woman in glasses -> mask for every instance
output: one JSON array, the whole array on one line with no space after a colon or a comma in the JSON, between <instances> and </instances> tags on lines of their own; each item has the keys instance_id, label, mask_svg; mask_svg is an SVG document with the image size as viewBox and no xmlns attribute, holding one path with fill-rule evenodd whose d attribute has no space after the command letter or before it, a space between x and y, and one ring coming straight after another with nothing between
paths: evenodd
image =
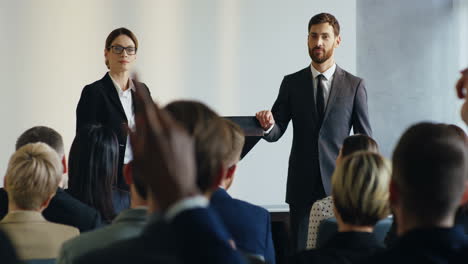
<instances>
[{"instance_id":1,"label":"woman in glasses","mask_svg":"<svg viewBox=\"0 0 468 264\"><path fill-rule=\"evenodd\" d=\"M122 175L122 166L132 160L132 154L126 130L126 126L132 128L134 125L134 102L133 98L136 87L148 90L147 85L135 81L130 78L130 72L137 57L138 41L134 33L125 28L119 28L112 31L106 39L104 53L105 63L109 71L105 74L103 78L91 84L87 85L83 88L76 112L77 120L76 130L78 131L85 126L92 124L100 124L109 128L117 135L119 146L119 162L117 182L117 187L121 189L128 190Z\"/></svg>"}]
</instances>

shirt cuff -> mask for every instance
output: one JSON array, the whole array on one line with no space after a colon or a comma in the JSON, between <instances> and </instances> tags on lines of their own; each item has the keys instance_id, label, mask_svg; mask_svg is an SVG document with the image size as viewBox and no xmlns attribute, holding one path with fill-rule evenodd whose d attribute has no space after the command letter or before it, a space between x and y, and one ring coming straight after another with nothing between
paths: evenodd
<instances>
[{"instance_id":1,"label":"shirt cuff","mask_svg":"<svg viewBox=\"0 0 468 264\"><path fill-rule=\"evenodd\" d=\"M264 131L264 135L268 135L272 130L274 128L275 124L273 124L268 130Z\"/></svg>"},{"instance_id":2,"label":"shirt cuff","mask_svg":"<svg viewBox=\"0 0 468 264\"><path fill-rule=\"evenodd\" d=\"M197 195L189 198L183 199L179 201L170 207L167 211L164 217L167 221L171 221L173 219L179 214L184 211L192 209L200 208L204 208L208 207L209 203L208 199L205 197L201 195Z\"/></svg>"}]
</instances>

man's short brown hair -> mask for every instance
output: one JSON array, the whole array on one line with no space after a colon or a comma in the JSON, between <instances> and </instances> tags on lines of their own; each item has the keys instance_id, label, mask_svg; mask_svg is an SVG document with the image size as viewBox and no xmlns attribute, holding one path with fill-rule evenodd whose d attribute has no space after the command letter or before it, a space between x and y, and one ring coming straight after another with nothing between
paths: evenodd
<instances>
[{"instance_id":1,"label":"man's short brown hair","mask_svg":"<svg viewBox=\"0 0 468 264\"><path fill-rule=\"evenodd\" d=\"M8 198L18 207L24 210L37 210L51 195L55 193L57 189L62 176L59 157L55 151L45 143L31 143L19 148L12 156L9 162L5 178L6 183L5 188L8 194Z\"/></svg>"},{"instance_id":2,"label":"man's short brown hair","mask_svg":"<svg viewBox=\"0 0 468 264\"><path fill-rule=\"evenodd\" d=\"M193 101L174 101L164 108L170 113L172 117L182 125L194 139L195 145L195 154L197 170L197 184L201 191L205 192L215 187L216 176L219 174L231 150L229 143L231 139L229 131L225 122L219 115L207 106L199 102Z\"/></svg>"},{"instance_id":3,"label":"man's short brown hair","mask_svg":"<svg viewBox=\"0 0 468 264\"><path fill-rule=\"evenodd\" d=\"M393 166L392 179L396 185L403 209L411 214L420 223L428 223L437 221L454 214L459 205L464 190L468 175L468 156L466 144L456 130L444 124L420 123L410 127L401 137L393 154Z\"/></svg>"},{"instance_id":4,"label":"man's short brown hair","mask_svg":"<svg viewBox=\"0 0 468 264\"><path fill-rule=\"evenodd\" d=\"M226 166L230 167L234 165L239 161L240 157L245 141L245 136L243 131L240 127L240 126L230 120L226 119L224 119L229 130L229 132L231 139L229 143L230 143L230 149L229 153L225 162Z\"/></svg>"},{"instance_id":5,"label":"man's short brown hair","mask_svg":"<svg viewBox=\"0 0 468 264\"><path fill-rule=\"evenodd\" d=\"M36 126L27 130L20 135L16 142L16 147L15 145L16 150L23 146L27 144L41 142L45 143L51 147L56 151L60 158L62 158L64 154L64 146L62 136L58 132L51 128L44 126Z\"/></svg>"},{"instance_id":6,"label":"man's short brown hair","mask_svg":"<svg viewBox=\"0 0 468 264\"><path fill-rule=\"evenodd\" d=\"M335 36L339 36L340 32L340 26L338 20L332 15L328 13L321 13L312 17L309 22L308 27L308 31L309 33L312 26L313 25L321 24L326 23L328 23L333 27Z\"/></svg>"}]
</instances>

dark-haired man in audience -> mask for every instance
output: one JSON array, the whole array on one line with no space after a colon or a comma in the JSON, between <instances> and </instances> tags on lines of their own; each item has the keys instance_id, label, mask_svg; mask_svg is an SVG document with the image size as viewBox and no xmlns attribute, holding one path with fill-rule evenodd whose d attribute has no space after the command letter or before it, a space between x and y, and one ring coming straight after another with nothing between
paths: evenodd
<instances>
[{"instance_id":1,"label":"dark-haired man in audience","mask_svg":"<svg viewBox=\"0 0 468 264\"><path fill-rule=\"evenodd\" d=\"M222 162L228 149L225 144L228 133L224 122L210 109L196 104L180 102L169 104L164 111L152 106L151 97L137 88L137 100L143 98L142 107L136 114L136 132L131 132L131 137L137 178L141 176L148 188L148 212L160 211L163 216L163 222L150 219L148 225L139 237L115 243L109 247L89 253L79 258L76 263L180 263L244 263L239 253L233 249L230 236L216 214L208 208L207 196L219 183L216 176L222 168Z\"/></svg>"},{"instance_id":2,"label":"dark-haired man in audience","mask_svg":"<svg viewBox=\"0 0 468 264\"><path fill-rule=\"evenodd\" d=\"M56 263L61 264L68 264L75 263L77 257L89 252L106 246L114 242L135 237L139 235L147 222L146 186L136 177L132 177L132 163L125 165L123 173L126 184L130 187L130 209L121 212L114 220L111 225L105 227L95 231L85 233L68 241L63 245ZM157 218L156 215L152 217Z\"/></svg>"},{"instance_id":3,"label":"dark-haired man in audience","mask_svg":"<svg viewBox=\"0 0 468 264\"><path fill-rule=\"evenodd\" d=\"M233 181L238 163L244 143L244 134L240 127L229 120L225 120L226 125L229 129L230 137L228 143L230 150L225 160L225 171L221 172L222 176L221 182L218 189L214 192L210 200L211 206L219 215L228 230L232 235L237 248L245 253L260 257L267 263L275 264L275 255L271 231L271 222L269 212L263 208L231 197L227 192Z\"/></svg>"},{"instance_id":4,"label":"dark-haired man in audience","mask_svg":"<svg viewBox=\"0 0 468 264\"><path fill-rule=\"evenodd\" d=\"M465 142L455 130L444 124L420 123L409 128L400 139L393 154L393 168L390 189L390 201L398 224L397 231L399 238L389 250L372 258L368 263L466 263L466 259L462 262L456 259L456 255L468 249L468 242L462 229L454 227L455 214L460 202L467 199L468 173L468 150Z\"/></svg>"},{"instance_id":5,"label":"dark-haired man in audience","mask_svg":"<svg viewBox=\"0 0 468 264\"><path fill-rule=\"evenodd\" d=\"M49 221L77 227L82 232L92 230L101 225L101 218L99 213L94 209L74 198L63 190L66 184L66 180L67 166L66 157L64 153L64 146L62 138L58 132L51 128L43 126L37 126L29 129L21 134L16 143L16 150L27 144L41 142L47 144L55 150L61 160L63 175L56 193L49 205L43 212L44 217ZM2 187L0 190L0 218L4 217L8 210L8 198L5 191Z\"/></svg>"}]
</instances>

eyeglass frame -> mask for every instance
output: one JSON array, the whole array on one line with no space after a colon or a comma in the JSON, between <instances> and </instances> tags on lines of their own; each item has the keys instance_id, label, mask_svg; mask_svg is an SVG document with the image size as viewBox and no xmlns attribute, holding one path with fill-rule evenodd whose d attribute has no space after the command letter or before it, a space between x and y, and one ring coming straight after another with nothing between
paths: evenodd
<instances>
[{"instance_id":1,"label":"eyeglass frame","mask_svg":"<svg viewBox=\"0 0 468 264\"><path fill-rule=\"evenodd\" d=\"M133 46L125 47L118 45L112 45L107 48L113 52L111 53L117 54L121 54L125 51L127 54L128 55L136 55L137 51L137 47L131 47ZM115 52L114 49L115 48L120 48L123 50L119 53ZM135 49L134 53L130 54L127 50L128 49L130 49L131 48Z\"/></svg>"}]
</instances>

